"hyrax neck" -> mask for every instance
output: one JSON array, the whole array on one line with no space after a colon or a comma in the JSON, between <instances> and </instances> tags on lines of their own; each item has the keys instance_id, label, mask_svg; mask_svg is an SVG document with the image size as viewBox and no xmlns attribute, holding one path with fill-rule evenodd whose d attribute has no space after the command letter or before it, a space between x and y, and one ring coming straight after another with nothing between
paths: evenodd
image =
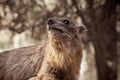
<instances>
[{"instance_id":1,"label":"hyrax neck","mask_svg":"<svg viewBox=\"0 0 120 80\"><path fill-rule=\"evenodd\" d=\"M74 51L76 50L72 48L74 47L69 46L72 44L68 43L64 44L66 45L59 43L51 43L51 40L47 46L46 59L47 59L50 64L51 62L51 65L56 67L57 68L61 69L65 69L65 70L69 68L75 68L75 66L78 70L80 66L80 60L81 62L80 58L81 60L81 55L78 54L81 54L81 51Z\"/></svg>"},{"instance_id":2,"label":"hyrax neck","mask_svg":"<svg viewBox=\"0 0 120 80\"><path fill-rule=\"evenodd\" d=\"M65 43L68 45L61 45L57 43L57 45L53 45L53 43L49 42L49 43L46 48L47 50L46 49L47 53L46 51L45 61L46 59L49 64L49 66L53 66L51 67L55 68L59 70L62 70L64 74L61 75L67 76L69 77L64 77L66 78L62 80L78 80L79 73L80 69L80 65L82 56L81 54L81 50L76 51L72 48L74 47L68 46L70 44ZM66 46L68 47L65 47Z\"/></svg>"}]
</instances>

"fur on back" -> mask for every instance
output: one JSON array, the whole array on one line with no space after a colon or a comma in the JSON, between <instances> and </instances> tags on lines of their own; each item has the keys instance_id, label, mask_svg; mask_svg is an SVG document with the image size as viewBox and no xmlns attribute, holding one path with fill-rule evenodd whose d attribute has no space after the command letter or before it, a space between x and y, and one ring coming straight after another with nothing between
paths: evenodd
<instances>
[{"instance_id":1,"label":"fur on back","mask_svg":"<svg viewBox=\"0 0 120 80\"><path fill-rule=\"evenodd\" d=\"M30 47L26 47L18 49L12 50L13 51L8 51L1 53L0 54L0 80L26 80L31 77L36 75L38 70L40 69L41 64L43 60L44 54L43 56L44 52L44 48L41 46L42 47L36 46L32 46Z\"/></svg>"}]
</instances>

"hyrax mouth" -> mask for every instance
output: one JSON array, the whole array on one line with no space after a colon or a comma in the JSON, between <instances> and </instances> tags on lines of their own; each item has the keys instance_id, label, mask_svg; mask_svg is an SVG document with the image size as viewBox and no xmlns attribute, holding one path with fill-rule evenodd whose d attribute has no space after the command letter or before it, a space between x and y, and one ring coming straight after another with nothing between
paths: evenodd
<instances>
[{"instance_id":1,"label":"hyrax mouth","mask_svg":"<svg viewBox=\"0 0 120 80\"><path fill-rule=\"evenodd\" d=\"M52 31L58 31L62 33L63 33L63 30L59 28L53 27L50 28L49 26L49 30Z\"/></svg>"}]
</instances>

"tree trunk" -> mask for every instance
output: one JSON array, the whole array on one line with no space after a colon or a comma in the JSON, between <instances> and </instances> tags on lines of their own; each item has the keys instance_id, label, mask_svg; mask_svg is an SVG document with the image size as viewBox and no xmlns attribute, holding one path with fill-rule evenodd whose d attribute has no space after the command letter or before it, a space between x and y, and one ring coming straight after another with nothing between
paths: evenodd
<instances>
[{"instance_id":1,"label":"tree trunk","mask_svg":"<svg viewBox=\"0 0 120 80\"><path fill-rule=\"evenodd\" d=\"M96 64L98 76L98 80L117 80L117 39L116 22L116 10L117 0L116 1L114 0L106 0L104 5L102 5L99 9L95 10L93 7L94 3L93 5L94 0L86 0L87 4L87 6L86 10L80 10L76 1L77 0L73 0L73 4L74 4L77 10L77 12L76 13L82 18L83 22L86 26L88 30L89 38L90 36L90 42L91 40L93 44L95 49L95 54L96 52L95 56ZM83 12L87 11L87 13L86 14Z\"/></svg>"},{"instance_id":2,"label":"tree trunk","mask_svg":"<svg viewBox=\"0 0 120 80\"><path fill-rule=\"evenodd\" d=\"M96 35L97 36L99 37L91 36L95 38L92 39L92 41L94 45L96 54L95 56L97 69L98 71L98 80L117 80L117 38L116 23L116 6L115 2L113 2L114 0L109 1L111 0L107 1L107 2L104 8L106 8L102 11L105 12L101 15L104 15L103 18L104 16L103 20L100 21L97 26L100 28L97 28ZM105 10L107 11L104 11Z\"/></svg>"}]
</instances>

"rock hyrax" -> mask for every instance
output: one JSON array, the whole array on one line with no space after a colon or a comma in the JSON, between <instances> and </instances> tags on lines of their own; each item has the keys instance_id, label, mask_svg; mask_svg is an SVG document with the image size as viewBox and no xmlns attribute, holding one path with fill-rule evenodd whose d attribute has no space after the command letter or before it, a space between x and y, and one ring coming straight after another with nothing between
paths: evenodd
<instances>
[{"instance_id":1,"label":"rock hyrax","mask_svg":"<svg viewBox=\"0 0 120 80\"><path fill-rule=\"evenodd\" d=\"M49 18L47 22L47 28L48 38L44 44L40 45L33 46L16 49L13 50L0 53L0 80L27 80L33 77L37 77L41 80L48 80L46 79L53 80L78 80L79 76L80 67L82 56L81 37L86 31L85 27L80 26L76 26L74 23L67 19L63 18Z\"/></svg>"}]
</instances>

